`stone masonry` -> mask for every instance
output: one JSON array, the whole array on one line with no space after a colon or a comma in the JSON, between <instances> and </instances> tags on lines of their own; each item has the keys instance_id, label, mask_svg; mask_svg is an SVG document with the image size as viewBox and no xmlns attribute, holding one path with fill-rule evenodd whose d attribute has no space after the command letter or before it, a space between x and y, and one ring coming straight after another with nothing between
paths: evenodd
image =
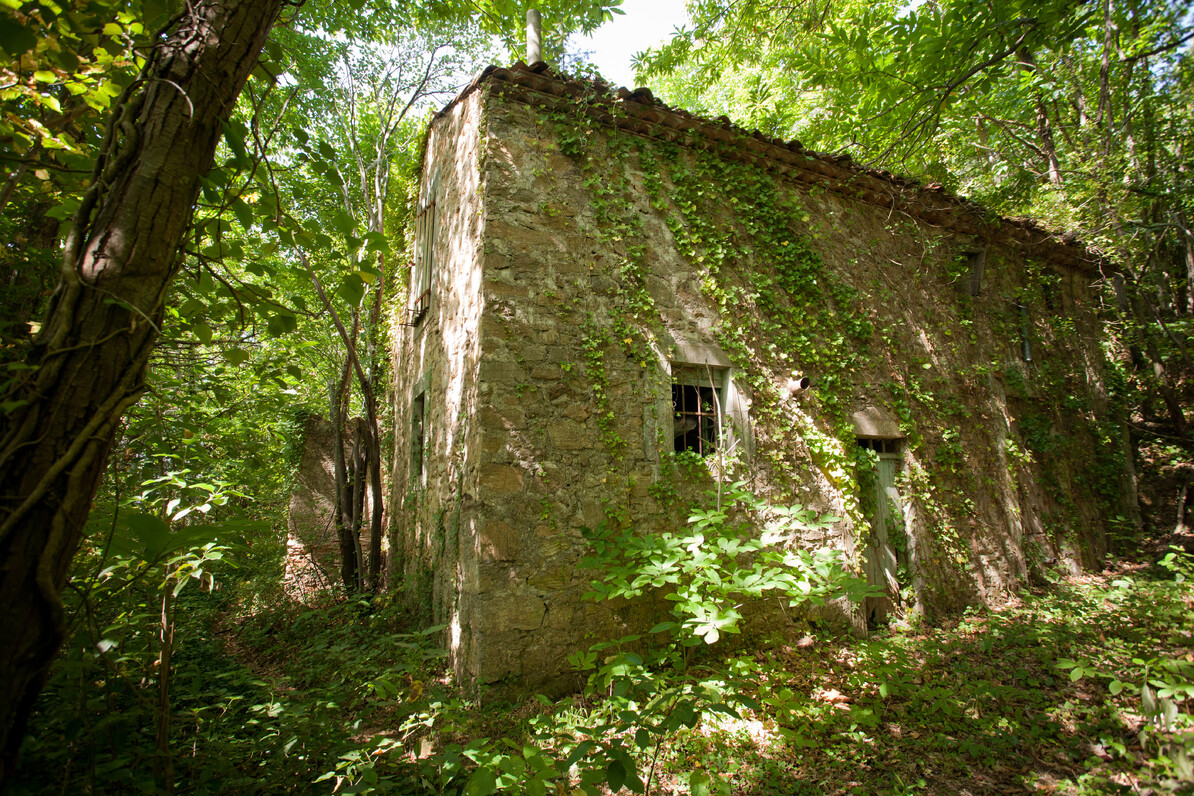
<instances>
[{"instance_id":1,"label":"stone masonry","mask_svg":"<svg viewBox=\"0 0 1194 796\"><path fill-rule=\"evenodd\" d=\"M900 559L906 573L892 599L931 615L974 603L997 603L1050 559L1075 568L1096 564L1114 523L1107 506L1118 507L1121 523L1133 523L1130 474L1093 481L1085 463L1122 453L1122 431L1114 424L1097 337L1094 284L1102 266L1085 249L1028 223L1003 220L942 191L663 106L644 92L622 92L519 65L488 70L439 114L428 130L419 202L430 287L422 316L410 315L394 341L396 446L389 578L431 621L443 622L457 675L474 682L559 691L576 683L567 655L658 618L658 605L601 606L581 599L593 574L577 568L588 548L582 530L612 523L647 533L684 524L689 505L714 483L715 469L678 467L675 385L716 385L723 429L718 446L731 452L757 493L842 516L831 534L802 543L835 545L859 560L866 523L850 457L863 442L898 459ZM681 205L697 192L677 175L718 169L721 163L765 173L793 215L778 221L809 246L824 275L808 291L835 291L807 317L858 319L859 329L825 342L850 355L835 365L775 344L782 330L759 325L774 278L754 244L753 218L729 192L690 213ZM705 219L734 250L717 269L702 263L713 254ZM778 293L785 319L801 312Z\"/></svg>"}]
</instances>

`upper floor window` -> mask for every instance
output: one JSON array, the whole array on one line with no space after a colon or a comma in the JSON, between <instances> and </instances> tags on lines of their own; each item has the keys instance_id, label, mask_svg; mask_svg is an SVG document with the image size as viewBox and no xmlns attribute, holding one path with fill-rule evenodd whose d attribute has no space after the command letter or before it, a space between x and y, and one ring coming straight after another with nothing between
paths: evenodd
<instances>
[{"instance_id":1,"label":"upper floor window","mask_svg":"<svg viewBox=\"0 0 1194 796\"><path fill-rule=\"evenodd\" d=\"M411 276L411 300L409 305L410 323L417 326L428 312L430 305L431 286L434 263L434 248L436 225L436 202L432 200L425 204L420 210L416 218L414 263Z\"/></svg>"},{"instance_id":2,"label":"upper floor window","mask_svg":"<svg viewBox=\"0 0 1194 796\"><path fill-rule=\"evenodd\" d=\"M965 256L966 272L963 277L964 281L962 287L966 295L974 297L980 295L984 275L986 254L985 249L966 253Z\"/></svg>"}]
</instances>

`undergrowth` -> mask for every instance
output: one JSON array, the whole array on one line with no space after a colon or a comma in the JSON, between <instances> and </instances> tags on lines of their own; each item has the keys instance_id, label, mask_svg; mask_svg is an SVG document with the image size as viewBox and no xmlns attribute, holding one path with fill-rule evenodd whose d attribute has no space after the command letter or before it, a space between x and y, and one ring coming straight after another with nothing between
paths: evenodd
<instances>
[{"instance_id":1,"label":"undergrowth","mask_svg":"<svg viewBox=\"0 0 1194 796\"><path fill-rule=\"evenodd\" d=\"M1057 579L1037 593L1024 593L1000 611L975 611L934 629L897 624L865 641L815 628L802 638L746 653L722 654L696 634L697 647L656 645L651 656L636 642L599 646L586 661L594 675L584 695L514 705L471 698L451 684L434 644L441 630L412 628L400 609L381 600L324 599L313 606L282 602L238 618L231 588L180 593L169 717L169 767L164 765L152 731L160 713L150 631L124 634L120 646L105 648L87 629L79 630L55 669L24 750L14 793L602 793L621 788L659 794L934 793L1189 793L1194 732L1194 574L1189 556L1174 550L1160 566ZM119 623L136 623L135 612L111 612L99 640ZM689 630L708 636L708 627L696 621Z\"/></svg>"}]
</instances>

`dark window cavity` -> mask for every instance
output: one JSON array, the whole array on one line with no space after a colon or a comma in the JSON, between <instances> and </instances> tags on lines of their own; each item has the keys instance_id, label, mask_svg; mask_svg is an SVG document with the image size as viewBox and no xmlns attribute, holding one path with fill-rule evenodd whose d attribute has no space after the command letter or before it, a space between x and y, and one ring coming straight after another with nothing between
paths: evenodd
<instances>
[{"instance_id":1,"label":"dark window cavity","mask_svg":"<svg viewBox=\"0 0 1194 796\"><path fill-rule=\"evenodd\" d=\"M1033 362L1033 355L1031 343L1031 328L1029 312L1027 305L1022 302L1017 302L1016 307L1018 315L1022 358L1024 362Z\"/></svg>"},{"instance_id":2,"label":"dark window cavity","mask_svg":"<svg viewBox=\"0 0 1194 796\"><path fill-rule=\"evenodd\" d=\"M900 439L882 439L858 438L858 444L861 448L883 454L897 454L899 450Z\"/></svg>"},{"instance_id":3,"label":"dark window cavity","mask_svg":"<svg viewBox=\"0 0 1194 796\"><path fill-rule=\"evenodd\" d=\"M410 464L410 486L415 487L426 484L426 460L425 393L421 393L413 399L411 407Z\"/></svg>"},{"instance_id":4,"label":"dark window cavity","mask_svg":"<svg viewBox=\"0 0 1194 796\"><path fill-rule=\"evenodd\" d=\"M717 451L721 441L724 412L724 370L693 367L677 367L673 366L672 396L674 452L692 451L702 456L707 456Z\"/></svg>"}]
</instances>

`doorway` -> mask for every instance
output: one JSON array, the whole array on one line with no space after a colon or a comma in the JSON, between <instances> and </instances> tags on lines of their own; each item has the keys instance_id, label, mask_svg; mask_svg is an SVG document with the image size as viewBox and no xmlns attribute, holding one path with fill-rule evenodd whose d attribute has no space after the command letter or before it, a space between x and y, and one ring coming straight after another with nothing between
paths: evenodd
<instances>
[{"instance_id":1,"label":"doorway","mask_svg":"<svg viewBox=\"0 0 1194 796\"><path fill-rule=\"evenodd\" d=\"M864 571L869 585L878 586L884 594L866 598L863 607L868 628L873 629L886 623L894 605L899 602L900 573L908 570L908 556L904 524L904 512L897 484L902 458L900 451L901 440L889 438L858 438L858 446L868 452L874 465L870 471L871 477L860 484L863 493L860 497L870 530L864 554Z\"/></svg>"}]
</instances>

